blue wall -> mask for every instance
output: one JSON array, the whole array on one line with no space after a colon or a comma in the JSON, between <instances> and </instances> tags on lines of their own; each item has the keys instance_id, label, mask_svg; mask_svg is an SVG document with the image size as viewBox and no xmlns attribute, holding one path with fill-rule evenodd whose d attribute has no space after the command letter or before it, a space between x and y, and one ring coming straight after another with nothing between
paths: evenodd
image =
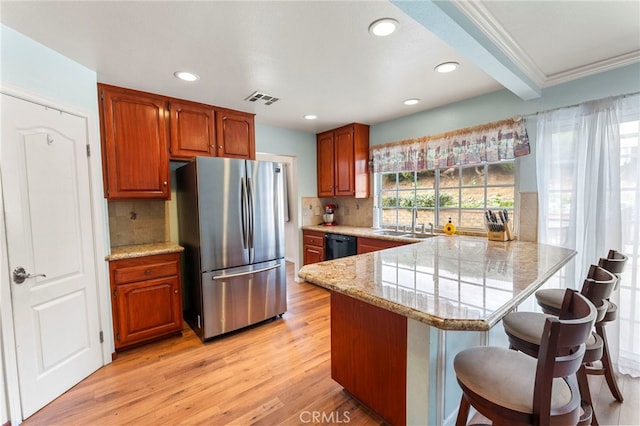
<instances>
[{"instance_id":1,"label":"blue wall","mask_svg":"<svg viewBox=\"0 0 640 426\"><path fill-rule=\"evenodd\" d=\"M256 124L255 129L255 135L256 151L273 154L293 156L297 157L298 181L298 191L300 196L317 196L316 157L316 138L315 134L300 131L262 125Z\"/></svg>"},{"instance_id":2,"label":"blue wall","mask_svg":"<svg viewBox=\"0 0 640 426\"><path fill-rule=\"evenodd\" d=\"M2 84L9 88L15 88L27 93L85 110L96 117L98 113L97 90L96 86L97 78L95 72L42 45L6 26L0 24L0 39L1 53L0 76Z\"/></svg>"}]
</instances>

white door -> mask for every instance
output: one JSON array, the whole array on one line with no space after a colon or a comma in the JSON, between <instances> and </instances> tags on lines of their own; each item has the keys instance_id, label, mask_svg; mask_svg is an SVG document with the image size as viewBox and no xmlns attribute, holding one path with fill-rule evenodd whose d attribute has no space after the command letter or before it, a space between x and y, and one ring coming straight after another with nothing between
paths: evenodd
<instances>
[{"instance_id":1,"label":"white door","mask_svg":"<svg viewBox=\"0 0 640 426\"><path fill-rule=\"evenodd\" d=\"M102 365L97 287L87 151L87 124L86 119L2 94L2 112L1 167L11 292L22 415L25 419L97 369Z\"/></svg>"}]
</instances>

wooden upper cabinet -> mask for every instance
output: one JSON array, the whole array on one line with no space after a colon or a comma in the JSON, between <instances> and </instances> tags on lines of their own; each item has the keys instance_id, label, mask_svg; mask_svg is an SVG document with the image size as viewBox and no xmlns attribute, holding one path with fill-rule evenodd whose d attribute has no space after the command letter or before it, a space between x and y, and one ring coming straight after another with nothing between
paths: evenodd
<instances>
[{"instance_id":1,"label":"wooden upper cabinet","mask_svg":"<svg viewBox=\"0 0 640 426\"><path fill-rule=\"evenodd\" d=\"M317 135L317 179L318 197L334 197L334 172L335 168L334 151L334 131L329 131Z\"/></svg>"},{"instance_id":2,"label":"wooden upper cabinet","mask_svg":"<svg viewBox=\"0 0 640 426\"><path fill-rule=\"evenodd\" d=\"M210 106L191 102L181 102L172 100L169 105L170 111L170 127L171 131L170 146L170 151L171 159L180 160L188 160L196 156L215 156L216 152L216 142L214 112L214 108Z\"/></svg>"},{"instance_id":3,"label":"wooden upper cabinet","mask_svg":"<svg viewBox=\"0 0 640 426\"><path fill-rule=\"evenodd\" d=\"M153 198L170 199L169 174L167 108L167 100L163 97L141 92L99 84L100 114L103 157L103 176L106 199Z\"/></svg>"},{"instance_id":4,"label":"wooden upper cabinet","mask_svg":"<svg viewBox=\"0 0 640 426\"><path fill-rule=\"evenodd\" d=\"M318 197L324 197L345 196L359 198L369 198L370 188L368 167L369 147L369 126L355 123L326 132L317 135L317 157Z\"/></svg>"},{"instance_id":5,"label":"wooden upper cabinet","mask_svg":"<svg viewBox=\"0 0 640 426\"><path fill-rule=\"evenodd\" d=\"M334 180L334 190L335 196L355 196L355 167L354 144L354 132L352 127L348 126L339 129L335 131L334 150L335 165Z\"/></svg>"},{"instance_id":6,"label":"wooden upper cabinet","mask_svg":"<svg viewBox=\"0 0 640 426\"><path fill-rule=\"evenodd\" d=\"M216 116L217 138L217 148L216 155L219 157L224 157L248 159L255 159L255 139L254 118L253 114L221 109L216 109Z\"/></svg>"}]
</instances>

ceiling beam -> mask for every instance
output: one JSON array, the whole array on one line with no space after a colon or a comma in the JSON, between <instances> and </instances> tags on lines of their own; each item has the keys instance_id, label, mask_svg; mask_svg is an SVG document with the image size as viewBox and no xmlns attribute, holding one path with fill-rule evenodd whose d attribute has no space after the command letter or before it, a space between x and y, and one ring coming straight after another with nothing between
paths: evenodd
<instances>
[{"instance_id":1,"label":"ceiling beam","mask_svg":"<svg viewBox=\"0 0 640 426\"><path fill-rule=\"evenodd\" d=\"M448 44L498 82L523 100L530 100L541 97L541 88L530 78L491 40L452 2L431 0L412 1L400 0L391 0L392 3L432 33Z\"/></svg>"}]
</instances>

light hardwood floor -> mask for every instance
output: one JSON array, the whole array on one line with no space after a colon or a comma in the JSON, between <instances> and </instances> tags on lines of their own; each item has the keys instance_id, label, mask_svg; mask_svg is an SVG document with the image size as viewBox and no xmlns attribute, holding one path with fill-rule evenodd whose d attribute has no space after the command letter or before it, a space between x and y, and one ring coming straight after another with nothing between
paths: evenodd
<instances>
[{"instance_id":1,"label":"light hardwood floor","mask_svg":"<svg viewBox=\"0 0 640 426\"><path fill-rule=\"evenodd\" d=\"M272 425L341 424L364 425L383 424L381 420L342 391L342 387L330 379L329 292L310 284L294 282L292 265L288 264L288 310L285 317L203 344L186 325L182 337L169 338L121 353L113 363L102 368L25 421L24 425L224 425ZM596 400L596 409L601 425L640 425L640 379L621 378L620 384L626 401L622 404L615 403L601 377L591 377L590 381Z\"/></svg>"}]
</instances>

